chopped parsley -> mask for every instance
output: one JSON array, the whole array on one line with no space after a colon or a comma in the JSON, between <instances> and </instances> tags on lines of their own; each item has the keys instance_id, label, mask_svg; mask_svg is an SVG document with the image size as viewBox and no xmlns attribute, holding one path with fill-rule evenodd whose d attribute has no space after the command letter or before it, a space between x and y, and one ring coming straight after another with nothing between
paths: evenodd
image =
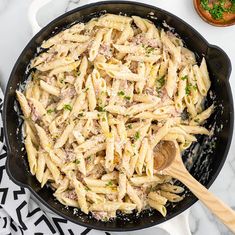
<instances>
[{"instance_id":1,"label":"chopped parsley","mask_svg":"<svg viewBox=\"0 0 235 235\"><path fill-rule=\"evenodd\" d=\"M124 99L129 100L132 98L129 96L124 96Z\"/></svg>"},{"instance_id":2,"label":"chopped parsley","mask_svg":"<svg viewBox=\"0 0 235 235\"><path fill-rule=\"evenodd\" d=\"M149 54L154 51L154 48L150 46L146 46L148 47L145 47L146 53Z\"/></svg>"},{"instance_id":3,"label":"chopped parsley","mask_svg":"<svg viewBox=\"0 0 235 235\"><path fill-rule=\"evenodd\" d=\"M156 80L157 88L157 89L161 89L165 84L165 75L163 75L163 76Z\"/></svg>"},{"instance_id":4,"label":"chopped parsley","mask_svg":"<svg viewBox=\"0 0 235 235\"><path fill-rule=\"evenodd\" d=\"M84 92L86 92L90 89L88 88L89 87L85 88Z\"/></svg>"},{"instance_id":5,"label":"chopped parsley","mask_svg":"<svg viewBox=\"0 0 235 235\"><path fill-rule=\"evenodd\" d=\"M77 159L73 161L75 162L73 163L80 164L80 160Z\"/></svg>"},{"instance_id":6,"label":"chopped parsley","mask_svg":"<svg viewBox=\"0 0 235 235\"><path fill-rule=\"evenodd\" d=\"M49 114L53 113L54 112L56 111L52 109L48 109L47 112Z\"/></svg>"},{"instance_id":7,"label":"chopped parsley","mask_svg":"<svg viewBox=\"0 0 235 235\"><path fill-rule=\"evenodd\" d=\"M65 104L63 108L65 109L63 110L67 110L71 111L72 110L72 106L69 104Z\"/></svg>"},{"instance_id":8,"label":"chopped parsley","mask_svg":"<svg viewBox=\"0 0 235 235\"><path fill-rule=\"evenodd\" d=\"M90 190L86 185L85 189L86 191L90 191Z\"/></svg>"},{"instance_id":9,"label":"chopped parsley","mask_svg":"<svg viewBox=\"0 0 235 235\"><path fill-rule=\"evenodd\" d=\"M208 7L209 1L210 0L201 0L201 2L200 2L202 7L205 8L203 9L209 11L210 9L209 5Z\"/></svg>"},{"instance_id":10,"label":"chopped parsley","mask_svg":"<svg viewBox=\"0 0 235 235\"><path fill-rule=\"evenodd\" d=\"M158 88L156 88L157 96L158 97L160 98L162 94L162 91Z\"/></svg>"},{"instance_id":11,"label":"chopped parsley","mask_svg":"<svg viewBox=\"0 0 235 235\"><path fill-rule=\"evenodd\" d=\"M201 119L197 118L193 120L198 123L201 121L199 120Z\"/></svg>"},{"instance_id":12,"label":"chopped parsley","mask_svg":"<svg viewBox=\"0 0 235 235\"><path fill-rule=\"evenodd\" d=\"M188 83L185 88L185 91L186 95L190 95L191 91L192 85L191 83Z\"/></svg>"},{"instance_id":13,"label":"chopped parsley","mask_svg":"<svg viewBox=\"0 0 235 235\"><path fill-rule=\"evenodd\" d=\"M106 111L104 107L100 106L97 106L96 110L97 108L97 111L101 112L105 112Z\"/></svg>"},{"instance_id":14,"label":"chopped parsley","mask_svg":"<svg viewBox=\"0 0 235 235\"><path fill-rule=\"evenodd\" d=\"M81 72L79 70L77 73L77 76L80 76Z\"/></svg>"},{"instance_id":15,"label":"chopped parsley","mask_svg":"<svg viewBox=\"0 0 235 235\"><path fill-rule=\"evenodd\" d=\"M104 117L102 117L102 122L105 122L106 120L106 118Z\"/></svg>"},{"instance_id":16,"label":"chopped parsley","mask_svg":"<svg viewBox=\"0 0 235 235\"><path fill-rule=\"evenodd\" d=\"M221 19L223 18L223 14L225 11L225 9L222 5L214 3L213 6L213 8L209 11L212 17L212 18L217 19L215 20Z\"/></svg>"},{"instance_id":17,"label":"chopped parsley","mask_svg":"<svg viewBox=\"0 0 235 235\"><path fill-rule=\"evenodd\" d=\"M193 88L196 92L197 89L197 86L195 85L190 84L192 83L188 83L185 88L185 91L186 95L190 95Z\"/></svg>"},{"instance_id":18,"label":"chopped parsley","mask_svg":"<svg viewBox=\"0 0 235 235\"><path fill-rule=\"evenodd\" d=\"M234 13L235 11L235 2L234 0L230 0L231 4L229 7L227 3L230 1L223 0L219 0L215 2L211 5L209 0L201 0L200 3L203 9L209 12L212 18L216 20L220 20L223 19L223 14L227 12L229 13L230 12Z\"/></svg>"},{"instance_id":19,"label":"chopped parsley","mask_svg":"<svg viewBox=\"0 0 235 235\"><path fill-rule=\"evenodd\" d=\"M124 96L125 95L124 91L120 91L116 94L118 94L118 96Z\"/></svg>"},{"instance_id":20,"label":"chopped parsley","mask_svg":"<svg viewBox=\"0 0 235 235\"><path fill-rule=\"evenodd\" d=\"M187 80L188 78L187 74L186 76L181 77L181 80Z\"/></svg>"},{"instance_id":21,"label":"chopped parsley","mask_svg":"<svg viewBox=\"0 0 235 235\"><path fill-rule=\"evenodd\" d=\"M132 124L128 124L127 127L127 129L132 129Z\"/></svg>"},{"instance_id":22,"label":"chopped parsley","mask_svg":"<svg viewBox=\"0 0 235 235\"><path fill-rule=\"evenodd\" d=\"M164 75L158 79L156 79L156 90L158 94L158 96L159 98L162 92L161 91L162 88L165 84L165 75Z\"/></svg>"},{"instance_id":23,"label":"chopped parsley","mask_svg":"<svg viewBox=\"0 0 235 235\"><path fill-rule=\"evenodd\" d=\"M137 141L140 137L140 133L141 132L137 131L134 136L134 140Z\"/></svg>"},{"instance_id":24,"label":"chopped parsley","mask_svg":"<svg viewBox=\"0 0 235 235\"><path fill-rule=\"evenodd\" d=\"M124 91L120 91L116 94L121 97L122 97L127 100L130 100L132 98L129 96L125 95Z\"/></svg>"},{"instance_id":25,"label":"chopped parsley","mask_svg":"<svg viewBox=\"0 0 235 235\"><path fill-rule=\"evenodd\" d=\"M110 180L107 184L106 182L106 186L112 186L113 184L112 180L111 182Z\"/></svg>"},{"instance_id":26,"label":"chopped parsley","mask_svg":"<svg viewBox=\"0 0 235 235\"><path fill-rule=\"evenodd\" d=\"M142 44L143 49L144 48L147 55L147 56L154 51L154 48L151 46Z\"/></svg>"}]
</instances>

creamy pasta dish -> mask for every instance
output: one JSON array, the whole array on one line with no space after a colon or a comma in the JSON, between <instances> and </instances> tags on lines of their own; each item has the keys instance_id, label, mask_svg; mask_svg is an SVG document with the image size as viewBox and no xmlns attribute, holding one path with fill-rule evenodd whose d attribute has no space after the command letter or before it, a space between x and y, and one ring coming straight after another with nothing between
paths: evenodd
<instances>
[{"instance_id":1,"label":"creamy pasta dish","mask_svg":"<svg viewBox=\"0 0 235 235\"><path fill-rule=\"evenodd\" d=\"M31 76L24 89L16 92L24 117L24 139L30 170L40 183L42 188L47 182L51 186L58 201L65 205L81 209L87 215L90 211L96 219L105 221L115 217L118 210L124 213L140 212L145 209L154 208L166 217L166 202L177 202L183 199L183 187L174 185L171 176L164 175L154 169L154 152L162 141L176 141L182 152L197 140L196 135L210 135L210 131L201 125L210 116L214 109L213 105L205 109L203 104L211 84L205 59L198 66L194 53L185 47L181 39L171 32L157 27L149 20L135 16L129 17L118 15L107 14L93 19L86 23L77 23L55 35L42 43L42 52L31 61Z\"/></svg>"}]
</instances>

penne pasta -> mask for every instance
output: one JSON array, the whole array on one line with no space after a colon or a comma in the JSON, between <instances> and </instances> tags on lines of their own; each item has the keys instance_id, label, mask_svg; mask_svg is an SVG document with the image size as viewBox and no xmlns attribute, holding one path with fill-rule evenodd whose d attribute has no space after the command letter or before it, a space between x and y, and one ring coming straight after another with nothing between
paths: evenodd
<instances>
[{"instance_id":1,"label":"penne pasta","mask_svg":"<svg viewBox=\"0 0 235 235\"><path fill-rule=\"evenodd\" d=\"M49 183L57 200L64 205L79 208L85 214L91 213L94 218L105 221L117 216L117 211L127 214L151 208L155 209L166 217L168 201L176 203L185 197L180 195L185 189L174 184L172 177L157 172L155 159L158 155L164 141L172 141L179 146L181 153L197 141L198 135L213 135L212 131L203 126L215 109L214 103L205 109L204 102L209 92L211 82L205 58L198 64L194 53L188 49L177 33L161 28L148 19L137 16L106 14L101 12L100 16L85 23L73 23L38 46L40 50L30 62L29 71L30 75L24 87L15 92L23 115L23 134L30 170L42 187Z\"/></svg>"}]
</instances>

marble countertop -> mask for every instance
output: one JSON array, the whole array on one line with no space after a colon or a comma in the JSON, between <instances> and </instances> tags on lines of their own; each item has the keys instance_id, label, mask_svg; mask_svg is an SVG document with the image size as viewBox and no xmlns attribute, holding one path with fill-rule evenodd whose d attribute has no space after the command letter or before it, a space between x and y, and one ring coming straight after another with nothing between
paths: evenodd
<instances>
[{"instance_id":1,"label":"marble countertop","mask_svg":"<svg viewBox=\"0 0 235 235\"><path fill-rule=\"evenodd\" d=\"M27 10L32 0L0 0L0 27L1 31L0 42L0 85L5 88L12 68L17 58L32 36L32 31L27 18ZM193 7L193 1L187 0L142 0L142 2L154 5L164 9L178 16L187 22L197 30L207 39L209 43L220 46L228 55L231 60L233 68L235 68L235 26L224 28L219 28L211 26L202 21L196 13ZM227 160L224 166L216 180L210 189L214 193L234 209L235 209L235 156L235 139L233 135L233 139ZM206 233L216 235L226 235L231 233L198 201L190 210L190 226L192 234L199 235ZM38 17L40 25L44 26L51 20L64 12L74 8L79 5L88 2L84 0L54 0L46 6L39 12ZM230 81L233 93L235 92L235 69L231 73ZM157 234L162 235L167 233L158 230L148 229L145 234ZM141 232L136 234L144 234Z\"/></svg>"}]
</instances>

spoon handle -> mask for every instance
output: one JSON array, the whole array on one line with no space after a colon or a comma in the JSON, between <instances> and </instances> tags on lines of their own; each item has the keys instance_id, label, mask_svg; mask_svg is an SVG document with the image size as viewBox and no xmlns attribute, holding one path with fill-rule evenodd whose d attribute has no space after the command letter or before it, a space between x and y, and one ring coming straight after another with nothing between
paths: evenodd
<instances>
[{"instance_id":1,"label":"spoon handle","mask_svg":"<svg viewBox=\"0 0 235 235\"><path fill-rule=\"evenodd\" d=\"M167 169L166 173L179 180L180 181L189 188L192 193L201 201L202 201L205 206L224 223L229 229L235 233L235 211L234 211L227 205L218 198L201 184L187 171L185 167L180 167L180 169L174 168Z\"/></svg>"}]
</instances>

